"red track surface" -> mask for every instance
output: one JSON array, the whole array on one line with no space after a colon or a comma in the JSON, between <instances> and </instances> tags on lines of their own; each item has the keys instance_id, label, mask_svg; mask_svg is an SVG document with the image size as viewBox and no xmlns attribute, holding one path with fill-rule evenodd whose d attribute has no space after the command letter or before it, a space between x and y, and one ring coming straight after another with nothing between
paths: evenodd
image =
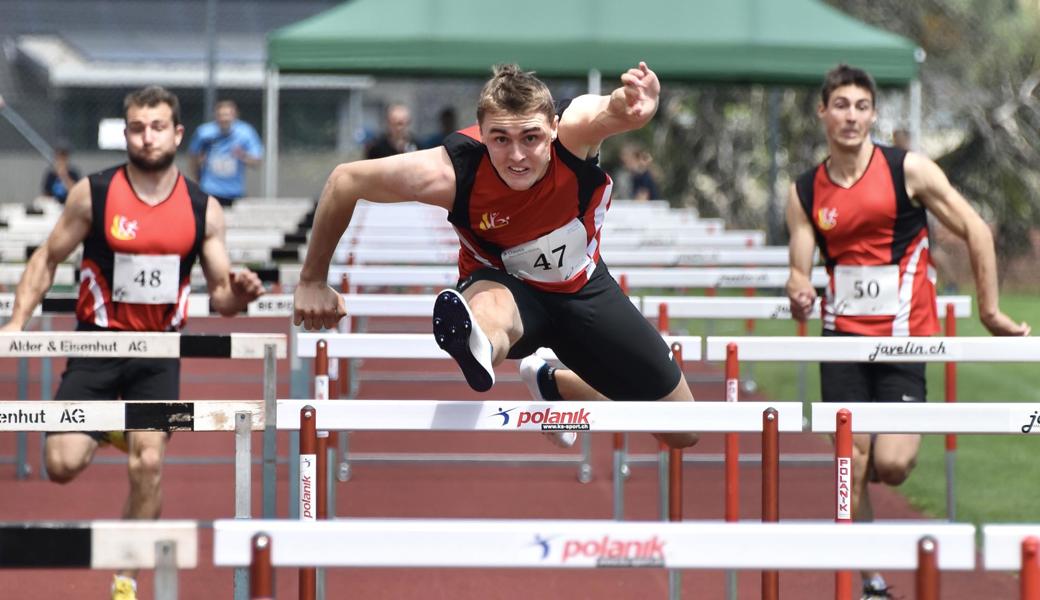
<instances>
[{"instance_id":1,"label":"red track surface","mask_svg":"<svg viewBox=\"0 0 1040 600\"><path fill-rule=\"evenodd\" d=\"M594 481L578 484L574 466L445 465L398 465L354 464L352 480L339 486L336 513L341 516L383 517L532 518L611 518L612 510L610 435L593 433ZM328 598L389 599L638 599L667 597L667 575L658 570L492 570L334 569L327 573ZM100 463L91 466L79 479L63 487L37 478L16 482L11 465L0 465L0 519L8 521L117 518L127 491L125 465ZM367 361L361 370L365 377L389 373L395 381L362 381L361 398L525 399L526 389L515 380L515 365L507 365L490 395L476 395L461 381L422 381L424 373L452 374L452 363L427 361ZM208 520L233 516L233 468L227 465L167 465L164 477L164 517ZM352 452L500 452L550 453L556 450L538 435L514 434L368 433L351 436ZM184 360L182 392L185 399L256 399L262 396L259 361ZM111 573L65 570L0 571L0 598L81 599L105 597ZM829 467L803 466L781 468L781 519L822 519L831 514L832 473ZM723 515L722 465L687 465L684 475L684 519L720 519ZM232 598L232 571L211 566L211 536L206 531L200 551L200 568L180 573L180 598ZM1017 583L1010 575L980 572L943 574L943 599L1017 598ZM626 520L658 519L657 467L635 464L625 486ZM177 434L169 447L169 456L233 456L233 436L215 433ZM782 598L833 598L831 572L785 572L781 576ZM710 571L684 571L682 598L723 599L724 573ZM195 320L190 331L282 331L283 320ZM760 488L758 467L743 467L741 485L741 517L747 520L759 518ZM878 519L918 518L902 498L888 489L872 489ZM781 453L829 453L829 443L818 435L781 435ZM15 398L15 360L0 360L0 398ZM739 577L739 599L759 598L758 572L745 572ZM277 573L278 598L296 598L296 574L288 569ZM698 400L722 400L722 384L694 384ZM287 515L287 468L279 466L278 515ZM914 594L909 574L890 573L887 578L909 599ZM656 443L646 435L631 437L631 452L656 452ZM706 436L693 452L721 453L721 436ZM288 396L288 363L280 360L279 397ZM14 455L14 434L1 434L0 456ZM254 514L260 514L260 468L254 470ZM139 582L141 598L151 598L151 576L144 572ZM758 452L757 439L746 435L741 438L742 452ZM688 372L701 378L722 373L713 367L701 366ZM38 435L32 434L29 454L38 467ZM105 448L98 457L118 460L120 453ZM279 440L279 454L287 454L287 437ZM254 437L254 456L258 456L262 439ZM39 397L39 387L32 387L29 397ZM61 365L54 365L55 383Z\"/></svg>"}]
</instances>

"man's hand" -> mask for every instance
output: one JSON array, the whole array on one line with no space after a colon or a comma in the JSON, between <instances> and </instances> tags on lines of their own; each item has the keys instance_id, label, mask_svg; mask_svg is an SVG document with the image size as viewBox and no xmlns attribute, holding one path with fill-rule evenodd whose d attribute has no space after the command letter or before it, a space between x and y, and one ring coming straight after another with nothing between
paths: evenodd
<instances>
[{"instance_id":1,"label":"man's hand","mask_svg":"<svg viewBox=\"0 0 1040 600\"><path fill-rule=\"evenodd\" d=\"M294 294L293 325L303 325L306 330L315 330L334 327L347 313L342 296L325 282L307 282L301 281L297 286Z\"/></svg>"},{"instance_id":2,"label":"man's hand","mask_svg":"<svg viewBox=\"0 0 1040 600\"><path fill-rule=\"evenodd\" d=\"M988 331L995 336L1029 336L1032 328L1025 322L1017 323L1005 314L998 310L993 315L983 315L979 318Z\"/></svg>"},{"instance_id":3,"label":"man's hand","mask_svg":"<svg viewBox=\"0 0 1040 600\"><path fill-rule=\"evenodd\" d=\"M809 318L817 299L817 294L814 288L806 282L801 284L793 280L789 280L786 286L787 293L790 303L790 309L793 318L800 322L804 322Z\"/></svg>"},{"instance_id":4,"label":"man's hand","mask_svg":"<svg viewBox=\"0 0 1040 600\"><path fill-rule=\"evenodd\" d=\"M263 285L257 274L252 271L247 269L229 273L229 281L232 294L235 298L243 307L265 293Z\"/></svg>"},{"instance_id":5,"label":"man's hand","mask_svg":"<svg viewBox=\"0 0 1040 600\"><path fill-rule=\"evenodd\" d=\"M640 62L638 67L630 69L625 73L621 75L626 106L626 113L633 118L647 118L653 115L657 108L658 98L660 94L660 83L655 73L649 68L645 62Z\"/></svg>"}]
</instances>

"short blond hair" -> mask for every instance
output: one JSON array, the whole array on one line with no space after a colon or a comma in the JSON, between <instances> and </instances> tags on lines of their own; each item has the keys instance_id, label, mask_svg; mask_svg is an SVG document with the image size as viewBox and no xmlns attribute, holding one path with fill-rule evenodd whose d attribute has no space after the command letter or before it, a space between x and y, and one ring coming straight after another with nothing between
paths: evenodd
<instances>
[{"instance_id":1,"label":"short blond hair","mask_svg":"<svg viewBox=\"0 0 1040 600\"><path fill-rule=\"evenodd\" d=\"M531 72L522 71L517 64L501 64L493 66L493 76L484 86L481 92L477 108L478 123L482 123L485 115L490 112L503 112L516 115L535 113L544 114L551 123L556 114L554 102L551 93L546 85Z\"/></svg>"}]
</instances>

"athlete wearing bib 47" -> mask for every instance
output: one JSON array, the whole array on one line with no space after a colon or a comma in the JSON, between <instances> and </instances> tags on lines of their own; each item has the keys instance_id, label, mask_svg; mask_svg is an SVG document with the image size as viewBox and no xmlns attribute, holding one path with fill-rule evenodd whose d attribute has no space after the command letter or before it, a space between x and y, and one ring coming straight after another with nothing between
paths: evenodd
<instances>
[{"instance_id":1,"label":"athlete wearing bib 47","mask_svg":"<svg viewBox=\"0 0 1040 600\"><path fill-rule=\"evenodd\" d=\"M936 164L921 154L873 144L869 134L876 117L874 80L865 71L841 65L826 75L817 114L825 129L829 154L821 164L805 172L792 184L786 214L790 237L790 277L786 286L794 318L805 321L818 297L810 282L814 249L818 246L830 279L822 302L823 336L859 335L874 336L931 336L939 330L934 271L930 261L927 216L929 212L967 244L977 287L980 320L993 335L1029 335L1029 325L1015 322L999 310L994 245L988 226L950 183ZM864 402L921 402L926 400L925 363L821 363L821 394L823 401ZM858 521L870 521L873 514L867 487L868 479L898 486L913 468L920 443L920 435L895 434L865 435L854 435L853 454L852 517ZM863 599L892 598L880 573L865 572Z\"/></svg>"},{"instance_id":2,"label":"athlete wearing bib 47","mask_svg":"<svg viewBox=\"0 0 1040 600\"><path fill-rule=\"evenodd\" d=\"M470 387L481 392L493 387L495 367L508 358L523 360L520 371L534 398L542 400L694 400L665 342L623 293L599 255L601 229L609 207L612 181L598 165L599 146L605 138L644 126L656 112L661 87L655 73L642 63L621 75L621 85L607 96L585 95L556 107L545 83L514 65L499 65L478 99L477 125L448 136L443 147L337 166L327 181L315 215L314 228L295 295L294 322L310 329L333 326L347 313L341 296L327 284L328 268L335 246L348 224L358 198L379 202L419 201L446 209L460 239L458 287L439 293L432 311L434 340L457 361ZM550 347L568 368L554 370L531 355L540 347ZM697 442L691 433L658 436L674 448ZM573 444L574 434L552 438L559 445Z\"/></svg>"},{"instance_id":3,"label":"athlete wearing bib 47","mask_svg":"<svg viewBox=\"0 0 1040 600\"><path fill-rule=\"evenodd\" d=\"M154 85L129 94L124 101L128 163L83 178L71 189L64 209L48 239L32 254L17 288L12 317L0 330L21 331L53 281L55 269L80 243L84 246L76 313L79 331L177 331L186 321L190 271L198 257L205 273L212 308L225 316L235 315L264 291L258 277L248 270L231 273L224 241L224 215L219 204L182 175L172 161L183 135L177 96ZM134 431L131 435L67 432L48 434L45 445L45 462L50 479L63 484L72 480L89 465L100 443L110 442L127 450L130 487L123 514L128 519L158 519L161 506L161 470L168 434L160 431ZM113 358L70 358L55 396L56 400L177 400L179 396L179 359ZM134 600L136 593L135 573L127 570L116 577L111 590L113 600Z\"/></svg>"}]
</instances>

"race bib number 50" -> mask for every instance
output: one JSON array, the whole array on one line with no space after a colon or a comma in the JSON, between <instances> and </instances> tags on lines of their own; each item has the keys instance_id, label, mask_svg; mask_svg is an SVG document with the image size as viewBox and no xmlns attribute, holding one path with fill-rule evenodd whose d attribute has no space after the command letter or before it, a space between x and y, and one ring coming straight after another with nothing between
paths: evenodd
<instances>
[{"instance_id":1,"label":"race bib number 50","mask_svg":"<svg viewBox=\"0 0 1040 600\"><path fill-rule=\"evenodd\" d=\"M179 255L147 255L114 253L114 270L112 296L114 301L141 304L172 304L177 302L180 259Z\"/></svg>"},{"instance_id":2,"label":"race bib number 50","mask_svg":"<svg viewBox=\"0 0 1040 600\"><path fill-rule=\"evenodd\" d=\"M568 224L537 239L505 250L502 254L502 260L507 272L522 279L551 283L568 281L588 264L589 259L586 252L588 242L584 225L577 219L573 219Z\"/></svg>"},{"instance_id":3,"label":"race bib number 50","mask_svg":"<svg viewBox=\"0 0 1040 600\"><path fill-rule=\"evenodd\" d=\"M839 265L834 268L835 313L844 316L866 316L870 315L883 316L895 315L899 309L899 269L897 265L868 266L846 265Z\"/></svg>"}]
</instances>

